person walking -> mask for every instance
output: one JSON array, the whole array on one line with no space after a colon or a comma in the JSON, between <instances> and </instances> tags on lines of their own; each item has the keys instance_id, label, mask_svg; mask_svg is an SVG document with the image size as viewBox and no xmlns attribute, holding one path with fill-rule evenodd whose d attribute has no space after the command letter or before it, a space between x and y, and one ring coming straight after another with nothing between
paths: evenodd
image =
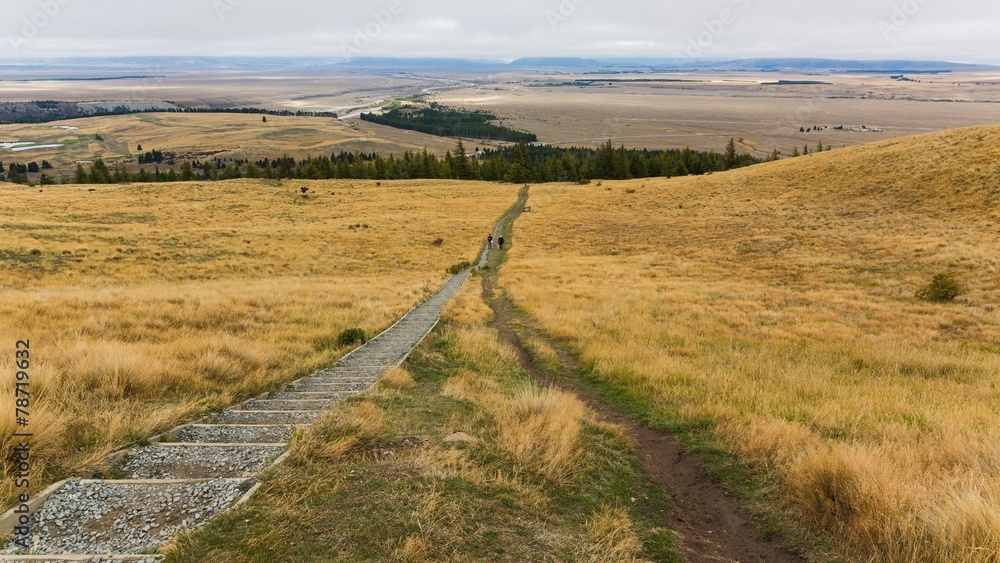
<instances>
[{"instance_id":1,"label":"person walking","mask_svg":"<svg viewBox=\"0 0 1000 563\"><path fill-rule=\"evenodd\" d=\"M503 236L499 236L498 241L499 249L502 251L504 248L505 240Z\"/></svg>"},{"instance_id":2,"label":"person walking","mask_svg":"<svg viewBox=\"0 0 1000 563\"><path fill-rule=\"evenodd\" d=\"M492 250L493 244L493 236L491 233L488 237L488 250Z\"/></svg>"}]
</instances>

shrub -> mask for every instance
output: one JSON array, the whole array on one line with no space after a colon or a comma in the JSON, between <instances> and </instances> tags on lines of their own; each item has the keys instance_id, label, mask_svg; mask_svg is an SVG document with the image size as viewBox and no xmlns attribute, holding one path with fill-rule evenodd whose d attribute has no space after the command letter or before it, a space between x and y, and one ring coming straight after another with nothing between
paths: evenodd
<instances>
[{"instance_id":1,"label":"shrub","mask_svg":"<svg viewBox=\"0 0 1000 563\"><path fill-rule=\"evenodd\" d=\"M364 330L359 328L349 328L340 333L337 339L337 343L341 346L349 346L358 343L363 344L366 340L366 335Z\"/></svg>"},{"instance_id":2,"label":"shrub","mask_svg":"<svg viewBox=\"0 0 1000 563\"><path fill-rule=\"evenodd\" d=\"M464 261L450 267L447 271L452 275L456 275L460 273L473 265L469 261Z\"/></svg>"},{"instance_id":3,"label":"shrub","mask_svg":"<svg viewBox=\"0 0 1000 563\"><path fill-rule=\"evenodd\" d=\"M439 247L443 245L444 243L444 239L442 238L438 238L433 242L433 246Z\"/></svg>"},{"instance_id":4,"label":"shrub","mask_svg":"<svg viewBox=\"0 0 1000 563\"><path fill-rule=\"evenodd\" d=\"M953 301L964 292L962 287L952 274L940 273L935 275L929 284L917 290L916 296L921 299L934 302L949 302Z\"/></svg>"}]
</instances>

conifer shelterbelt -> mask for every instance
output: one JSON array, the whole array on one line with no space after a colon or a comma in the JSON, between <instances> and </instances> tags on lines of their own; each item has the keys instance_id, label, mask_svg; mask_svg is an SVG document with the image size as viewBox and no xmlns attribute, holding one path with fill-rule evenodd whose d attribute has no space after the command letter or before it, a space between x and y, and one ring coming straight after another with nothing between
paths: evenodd
<instances>
[{"instance_id":1,"label":"conifer shelterbelt","mask_svg":"<svg viewBox=\"0 0 1000 563\"><path fill-rule=\"evenodd\" d=\"M698 175L748 166L769 160L736 151L735 141L731 141L725 153L695 151L689 148L665 150L631 149L607 141L598 148L566 148L520 142L500 149L475 149L470 153L464 140L458 139L453 150L440 157L425 150L418 152L407 151L402 156L341 152L325 156L296 159L286 155L275 159L265 157L259 160L217 159L182 163L178 169L157 166L152 172L148 167L130 168L123 162L110 166L99 158L86 168L80 164L72 176L62 179L66 183L161 182L247 178L285 179L362 179L379 180L446 179L478 180L517 183L570 182ZM141 163L158 165L164 161L173 162L174 156L156 150L138 155ZM8 181L27 182L22 171L15 176L8 174Z\"/></svg>"}]
</instances>

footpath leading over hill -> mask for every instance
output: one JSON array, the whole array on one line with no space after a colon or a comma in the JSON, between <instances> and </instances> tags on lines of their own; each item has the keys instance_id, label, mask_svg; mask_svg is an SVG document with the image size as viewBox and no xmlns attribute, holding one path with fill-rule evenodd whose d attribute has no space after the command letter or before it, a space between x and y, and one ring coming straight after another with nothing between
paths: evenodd
<instances>
[{"instance_id":1,"label":"footpath leading over hill","mask_svg":"<svg viewBox=\"0 0 1000 563\"><path fill-rule=\"evenodd\" d=\"M0 534L9 541L0 561L33 561L154 562L161 558L154 554L180 532L201 528L219 514L247 501L257 489L254 476L286 458L285 450L296 428L308 425L341 400L369 389L384 372L400 364L436 325L445 306L470 277L471 266L451 277L437 293L411 310L394 325L340 360L336 365L288 385L280 391L249 400L212 417L183 426L151 439L151 444L115 455L107 479L71 480L56 483L30 503L30 515L23 520L22 507L13 508L0 519ZM510 214L495 227L498 234L511 218ZM488 251L484 250L478 265L486 264ZM526 191L521 194L518 207L526 200Z\"/></svg>"}]
</instances>

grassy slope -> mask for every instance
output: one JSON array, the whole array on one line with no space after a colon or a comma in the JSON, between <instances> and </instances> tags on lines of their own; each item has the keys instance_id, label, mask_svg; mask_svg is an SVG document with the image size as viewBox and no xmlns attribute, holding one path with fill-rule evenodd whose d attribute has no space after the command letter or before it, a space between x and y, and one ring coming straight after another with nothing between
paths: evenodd
<instances>
[{"instance_id":1,"label":"grassy slope","mask_svg":"<svg viewBox=\"0 0 1000 563\"><path fill-rule=\"evenodd\" d=\"M287 462L267 475L260 493L247 506L216 520L203 532L182 537L168 557L168 561L355 561L359 560L628 561L650 558L672 561L670 534L652 527L644 514L663 507L664 498L645 484L627 440L616 427L600 422L577 400L560 392L539 390L519 368L515 356L484 323L491 314L476 294L479 284L470 284L447 311L445 329L436 331L404 369L390 371L370 393L346 402L298 439ZM452 432L464 432L481 441L473 445L446 443L442 439Z\"/></svg>"},{"instance_id":2,"label":"grassy slope","mask_svg":"<svg viewBox=\"0 0 1000 563\"><path fill-rule=\"evenodd\" d=\"M839 537L839 553L878 560L977 561L1000 550L1000 450L1000 388L1000 319L997 312L1000 235L1000 128L986 126L819 154L708 177L534 188L531 213L519 220L517 245L500 281L510 296L554 336L573 345L602 382L625 404L656 425L692 432L758 466L770 469L781 480L772 510L792 509L807 526ZM934 273L955 272L968 291L953 305L923 303L913 295Z\"/></svg>"},{"instance_id":3,"label":"grassy slope","mask_svg":"<svg viewBox=\"0 0 1000 563\"><path fill-rule=\"evenodd\" d=\"M110 451L213 408L219 408L332 362L346 351L336 340L342 330L356 326L372 333L382 329L444 282L449 266L476 256L483 236L516 197L516 190L493 185L449 182L404 182L396 183L300 182L282 185L248 181L202 184L97 186L51 186L42 191L0 184L0 342L10 351L0 354L0 384L13 390L15 340L32 340L32 412L34 486L68 475L90 475ZM13 392L0 410L0 459L7 461L14 446ZM6 469L0 484L0 502L9 501L14 479ZM300 185L312 188L309 199L301 196Z\"/></svg>"}]
</instances>

